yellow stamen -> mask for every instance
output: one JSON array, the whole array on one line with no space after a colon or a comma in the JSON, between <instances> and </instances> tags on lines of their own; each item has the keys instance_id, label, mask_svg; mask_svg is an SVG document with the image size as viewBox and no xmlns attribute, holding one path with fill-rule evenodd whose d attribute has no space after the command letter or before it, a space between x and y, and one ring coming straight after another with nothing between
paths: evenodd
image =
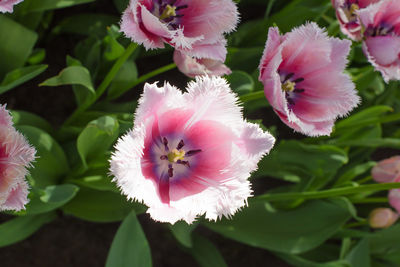
<instances>
[{"instance_id":1,"label":"yellow stamen","mask_svg":"<svg viewBox=\"0 0 400 267\"><path fill-rule=\"evenodd\" d=\"M359 6L357 4L353 3L350 7L350 12L351 14L355 13L355 11L359 10Z\"/></svg>"},{"instance_id":2,"label":"yellow stamen","mask_svg":"<svg viewBox=\"0 0 400 267\"><path fill-rule=\"evenodd\" d=\"M185 151L181 150L178 151L177 149L173 149L172 152L168 153L168 158L169 162L173 163L178 161L179 160L183 160L185 155Z\"/></svg>"},{"instance_id":3,"label":"yellow stamen","mask_svg":"<svg viewBox=\"0 0 400 267\"><path fill-rule=\"evenodd\" d=\"M296 83L295 82L287 81L282 85L282 90L288 92L292 92L295 88Z\"/></svg>"},{"instance_id":4,"label":"yellow stamen","mask_svg":"<svg viewBox=\"0 0 400 267\"><path fill-rule=\"evenodd\" d=\"M172 16L176 16L176 6L172 6L168 4L165 8L163 12L160 16L160 20L163 20Z\"/></svg>"}]
</instances>

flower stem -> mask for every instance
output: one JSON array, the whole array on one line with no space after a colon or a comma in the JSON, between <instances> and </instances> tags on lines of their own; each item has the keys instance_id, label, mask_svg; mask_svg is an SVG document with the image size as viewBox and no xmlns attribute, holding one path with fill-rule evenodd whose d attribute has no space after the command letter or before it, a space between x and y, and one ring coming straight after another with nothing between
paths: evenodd
<instances>
[{"instance_id":1,"label":"flower stem","mask_svg":"<svg viewBox=\"0 0 400 267\"><path fill-rule=\"evenodd\" d=\"M267 194L262 195L257 198L270 201L281 201L297 199L316 199L334 197L365 192L386 190L396 188L400 188L400 183L384 183L382 184L372 184L348 187L337 188L319 191L309 192L289 193Z\"/></svg>"},{"instance_id":2,"label":"flower stem","mask_svg":"<svg viewBox=\"0 0 400 267\"><path fill-rule=\"evenodd\" d=\"M143 75L137 78L137 79L127 86L125 87L128 88L132 88L139 84L144 82L153 77L170 70L175 68L176 66L175 62L170 64L166 65L159 68ZM126 91L122 91L115 95L109 96L108 95L107 100L112 100L118 97L124 93Z\"/></svg>"},{"instance_id":3,"label":"flower stem","mask_svg":"<svg viewBox=\"0 0 400 267\"><path fill-rule=\"evenodd\" d=\"M239 97L242 102L246 102L259 99L265 98L264 91L262 90L260 91L253 92L251 93L245 94Z\"/></svg>"},{"instance_id":4,"label":"flower stem","mask_svg":"<svg viewBox=\"0 0 400 267\"><path fill-rule=\"evenodd\" d=\"M102 82L97 89L94 97L85 102L75 110L75 111L65 122L63 126L68 125L76 119L82 113L86 110L99 99L106 90L111 83L122 66L126 61L132 54L138 46L136 43L130 43L130 45L126 48L124 53L121 56L114 64L110 70L107 74Z\"/></svg>"}]
</instances>

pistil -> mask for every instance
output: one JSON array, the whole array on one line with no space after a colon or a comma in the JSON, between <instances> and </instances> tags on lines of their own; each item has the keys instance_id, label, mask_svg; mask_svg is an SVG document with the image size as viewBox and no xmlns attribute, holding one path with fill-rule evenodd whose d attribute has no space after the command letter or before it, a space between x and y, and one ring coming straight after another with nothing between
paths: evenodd
<instances>
[{"instance_id":1,"label":"pistil","mask_svg":"<svg viewBox=\"0 0 400 267\"><path fill-rule=\"evenodd\" d=\"M176 15L176 8L177 8L176 6L172 6L168 4L165 8L163 12L162 13L159 18L161 19L159 20L163 20L171 17L175 17Z\"/></svg>"}]
</instances>

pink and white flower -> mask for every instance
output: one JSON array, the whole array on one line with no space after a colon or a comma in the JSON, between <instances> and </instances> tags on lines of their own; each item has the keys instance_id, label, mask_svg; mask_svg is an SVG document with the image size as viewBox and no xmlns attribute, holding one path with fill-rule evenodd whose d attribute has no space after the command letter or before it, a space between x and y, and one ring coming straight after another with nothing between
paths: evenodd
<instances>
[{"instance_id":1,"label":"pink and white flower","mask_svg":"<svg viewBox=\"0 0 400 267\"><path fill-rule=\"evenodd\" d=\"M223 215L229 217L246 204L248 198L252 193L248 179L251 172L255 170L258 162L273 146L275 139L268 133L262 131L258 125L243 120L241 109L237 104L237 99L223 78L203 76L188 84L187 94L166 83L161 88L154 84L146 84L135 115L134 128L119 140L115 146L116 150L111 159L111 173L115 176L114 180L128 198L144 202L149 207L147 211L154 220L173 223L181 219L191 224L200 215L204 214L209 220L215 220Z\"/></svg>"},{"instance_id":2,"label":"pink and white flower","mask_svg":"<svg viewBox=\"0 0 400 267\"><path fill-rule=\"evenodd\" d=\"M225 46L226 44L223 34L234 30L238 21L238 13L237 8L233 1L229 0L131 0L129 6L124 12L121 23L121 31L135 42L144 45L146 49L163 48L166 42L176 49L184 52L190 56L202 58L214 58L225 62L226 50Z\"/></svg>"},{"instance_id":3,"label":"pink and white flower","mask_svg":"<svg viewBox=\"0 0 400 267\"><path fill-rule=\"evenodd\" d=\"M357 13L358 10L365 8L370 5L381 0L331 0L333 6L336 11L336 16L340 24L340 27L343 33L353 40L357 41L361 40L362 36L362 27L359 20Z\"/></svg>"},{"instance_id":4,"label":"pink and white flower","mask_svg":"<svg viewBox=\"0 0 400 267\"><path fill-rule=\"evenodd\" d=\"M379 161L378 164L373 167L371 174L374 180L380 183L387 183L400 182L400 156L393 156L393 157ZM400 213L400 189L391 189L388 196L390 205L397 210L398 213Z\"/></svg>"},{"instance_id":5,"label":"pink and white flower","mask_svg":"<svg viewBox=\"0 0 400 267\"><path fill-rule=\"evenodd\" d=\"M355 86L348 75L343 73L347 63L347 57L351 44L350 40L343 40L328 37L326 33L314 23L309 23L280 36L278 28L269 28L268 38L262 59L259 68L260 72L259 79L264 85L265 95L274 110L284 123L295 130L310 136L329 135L336 119L345 115L355 107L360 101L355 90Z\"/></svg>"},{"instance_id":6,"label":"pink and white flower","mask_svg":"<svg viewBox=\"0 0 400 267\"><path fill-rule=\"evenodd\" d=\"M381 0L381 1L359 11L358 14L365 30L364 34L363 49L370 63L374 66L376 70L380 71L385 81L394 80L400 80L400 0Z\"/></svg>"},{"instance_id":7,"label":"pink and white flower","mask_svg":"<svg viewBox=\"0 0 400 267\"><path fill-rule=\"evenodd\" d=\"M193 78L200 75L213 75L218 76L229 75L231 72L231 70L219 60L208 58L195 58L187 55L175 49L173 58L179 70L184 74L189 77Z\"/></svg>"},{"instance_id":8,"label":"pink and white flower","mask_svg":"<svg viewBox=\"0 0 400 267\"><path fill-rule=\"evenodd\" d=\"M4 13L7 12L13 13L13 6L23 1L24 0L0 0L0 12Z\"/></svg>"},{"instance_id":9,"label":"pink and white flower","mask_svg":"<svg viewBox=\"0 0 400 267\"><path fill-rule=\"evenodd\" d=\"M29 145L23 135L16 131L12 123L10 115L3 105L0 105L0 211L5 210L13 210L18 211L25 208L24 207L28 200L27 196L29 186L24 178L27 173L27 169L35 157L36 150Z\"/></svg>"}]
</instances>

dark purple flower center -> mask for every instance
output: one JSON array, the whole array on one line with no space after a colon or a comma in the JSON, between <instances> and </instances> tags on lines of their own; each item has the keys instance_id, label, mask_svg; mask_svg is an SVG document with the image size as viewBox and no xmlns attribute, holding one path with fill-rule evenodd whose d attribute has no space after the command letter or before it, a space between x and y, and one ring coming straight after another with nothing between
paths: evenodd
<instances>
[{"instance_id":1,"label":"dark purple flower center","mask_svg":"<svg viewBox=\"0 0 400 267\"><path fill-rule=\"evenodd\" d=\"M174 176L174 166L185 166L186 168L190 168L190 162L189 158L201 152L201 149L193 149L186 152L183 148L185 145L184 141L181 139L178 143L174 149L170 150L168 143L168 139L164 136L162 139L163 150L158 158L164 163L160 165L164 165L167 164L168 168L167 172L170 179Z\"/></svg>"},{"instance_id":2,"label":"dark purple flower center","mask_svg":"<svg viewBox=\"0 0 400 267\"><path fill-rule=\"evenodd\" d=\"M299 94L303 93L305 90L298 85L303 82L304 78L300 77L296 77L296 76L293 72L287 73L280 70L278 70L278 74L279 73L282 86L282 89L285 93L285 97L289 105L287 106L290 108L294 106L296 100L299 96Z\"/></svg>"},{"instance_id":3,"label":"dark purple flower center","mask_svg":"<svg viewBox=\"0 0 400 267\"><path fill-rule=\"evenodd\" d=\"M177 1L178 0L153 0L154 6L152 13L159 18L162 22L167 23L170 28L175 29L179 28L180 22L180 17L181 19L184 15L182 11L186 9L189 6L185 4L183 5L175 5Z\"/></svg>"},{"instance_id":4,"label":"dark purple flower center","mask_svg":"<svg viewBox=\"0 0 400 267\"><path fill-rule=\"evenodd\" d=\"M381 22L378 26L369 25L365 31L364 35L367 36L375 37L376 36L380 36L395 35L394 28L395 30L395 27L389 23Z\"/></svg>"}]
</instances>

